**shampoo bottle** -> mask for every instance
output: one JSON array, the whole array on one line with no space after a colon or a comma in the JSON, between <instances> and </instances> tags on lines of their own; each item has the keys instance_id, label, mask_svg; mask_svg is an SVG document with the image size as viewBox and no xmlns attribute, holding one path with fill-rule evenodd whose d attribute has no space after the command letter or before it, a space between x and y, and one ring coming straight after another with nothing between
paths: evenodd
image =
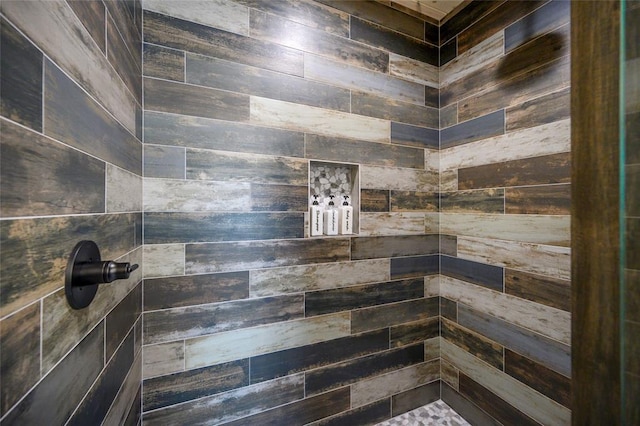
<instances>
[{"instance_id":1,"label":"shampoo bottle","mask_svg":"<svg viewBox=\"0 0 640 426\"><path fill-rule=\"evenodd\" d=\"M310 236L317 236L322 235L323 231L323 208L320 203L318 195L313 195L310 210Z\"/></svg>"},{"instance_id":2,"label":"shampoo bottle","mask_svg":"<svg viewBox=\"0 0 640 426\"><path fill-rule=\"evenodd\" d=\"M340 234L344 235L353 233L353 207L349 203L349 196L343 194L343 200L342 204L339 208L339 228Z\"/></svg>"},{"instance_id":3,"label":"shampoo bottle","mask_svg":"<svg viewBox=\"0 0 640 426\"><path fill-rule=\"evenodd\" d=\"M325 209L324 216L324 233L327 235L338 235L338 221L339 223L338 211L334 203L335 196L330 194L329 200Z\"/></svg>"}]
</instances>

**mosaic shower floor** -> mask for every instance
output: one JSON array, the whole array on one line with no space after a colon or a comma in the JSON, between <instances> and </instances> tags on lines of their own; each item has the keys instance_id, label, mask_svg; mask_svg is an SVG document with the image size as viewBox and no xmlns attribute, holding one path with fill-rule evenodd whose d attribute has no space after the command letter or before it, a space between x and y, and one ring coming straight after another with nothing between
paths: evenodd
<instances>
[{"instance_id":1,"label":"mosaic shower floor","mask_svg":"<svg viewBox=\"0 0 640 426\"><path fill-rule=\"evenodd\" d=\"M439 400L429 404L383 422L377 424L376 426L406 426L429 425L456 426L466 426L471 424L466 421L442 400Z\"/></svg>"}]
</instances>

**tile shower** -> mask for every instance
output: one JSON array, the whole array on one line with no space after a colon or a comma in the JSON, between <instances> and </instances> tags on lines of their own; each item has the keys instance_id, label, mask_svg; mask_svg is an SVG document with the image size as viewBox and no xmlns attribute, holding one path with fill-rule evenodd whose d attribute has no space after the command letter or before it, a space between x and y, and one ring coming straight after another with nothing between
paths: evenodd
<instances>
[{"instance_id":1,"label":"tile shower","mask_svg":"<svg viewBox=\"0 0 640 426\"><path fill-rule=\"evenodd\" d=\"M570 259L569 2L475 2L439 28L376 2L222 0L214 2L154 0L2 2L2 242L0 423L147 424L268 424L290 419L302 424L375 424L441 398L469 421L511 424L566 424L570 423ZM308 204L313 164L343 164L355 173L360 220L354 236L308 237ZM127 283L102 287L96 307L74 312L65 303L61 282L67 255L79 239L96 239L109 257L143 265Z\"/></svg>"}]
</instances>

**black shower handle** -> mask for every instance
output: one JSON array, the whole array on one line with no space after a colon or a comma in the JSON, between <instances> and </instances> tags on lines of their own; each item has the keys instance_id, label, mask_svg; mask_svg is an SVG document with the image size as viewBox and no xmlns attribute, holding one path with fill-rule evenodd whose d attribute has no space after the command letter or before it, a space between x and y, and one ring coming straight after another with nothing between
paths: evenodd
<instances>
[{"instance_id":1,"label":"black shower handle","mask_svg":"<svg viewBox=\"0 0 640 426\"><path fill-rule=\"evenodd\" d=\"M120 263L112 261L98 261L96 262L88 262L76 264L73 272L74 286L83 286L97 284L110 283L116 280L129 278L131 273L138 268L138 264Z\"/></svg>"}]
</instances>

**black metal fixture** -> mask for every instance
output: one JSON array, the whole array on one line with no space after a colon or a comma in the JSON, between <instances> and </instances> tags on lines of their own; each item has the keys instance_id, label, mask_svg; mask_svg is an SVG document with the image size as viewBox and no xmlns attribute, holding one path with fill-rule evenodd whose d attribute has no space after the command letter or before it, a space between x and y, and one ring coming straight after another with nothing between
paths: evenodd
<instances>
[{"instance_id":1,"label":"black metal fixture","mask_svg":"<svg viewBox=\"0 0 640 426\"><path fill-rule=\"evenodd\" d=\"M102 261L99 249L97 245L94 241L84 240L78 243L74 248L68 262L65 273L65 292L69 305L74 309L81 309L87 307L93 300L97 292L99 284L110 283L116 280L129 278L131 272L138 268L138 264L123 263L119 263L112 261Z\"/></svg>"}]
</instances>

